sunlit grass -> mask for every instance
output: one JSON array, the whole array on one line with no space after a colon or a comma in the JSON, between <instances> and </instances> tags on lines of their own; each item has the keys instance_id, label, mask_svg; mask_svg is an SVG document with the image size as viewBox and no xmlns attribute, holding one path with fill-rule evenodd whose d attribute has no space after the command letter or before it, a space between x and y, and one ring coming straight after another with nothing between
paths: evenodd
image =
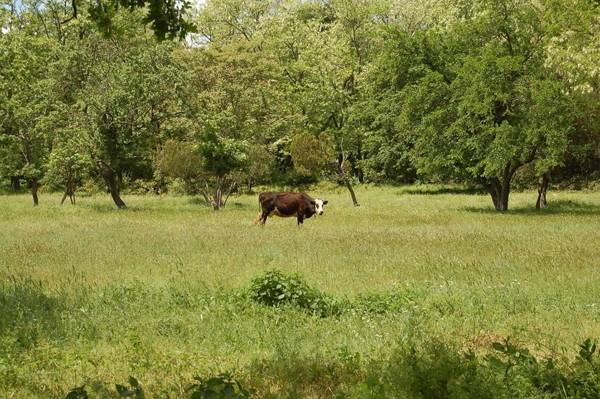
<instances>
[{"instance_id":1,"label":"sunlit grass","mask_svg":"<svg viewBox=\"0 0 600 399\"><path fill-rule=\"evenodd\" d=\"M358 190L361 207L355 209L344 191L311 194L330 200L324 216L308 219L300 229L293 219L270 219L263 228L251 225L258 212L256 196L234 197L226 209L216 213L187 197L124 196L130 209L115 211L108 196L81 197L76 206L58 206L60 195L41 195L41 205L34 209L26 195L0 197L0 312L0 397L56 397L87 379L123 383L131 373L158 396L177 395L194 374L234 370L251 377L260 362L303 354L337 358L340 352L375 358L386 355L390 347L410 333L437 334L468 344L490 343L488 337L514 336L544 350L572 347L587 337L600 337L600 272L600 195L596 193L561 192L549 194L550 209L534 211L535 193L514 193L511 198L511 212L496 214L487 196L417 188L363 187ZM317 318L292 309L275 310L249 303L239 295L254 277L271 268L300 274L313 286L340 299L375 293L402 292L408 297L405 311L384 315L348 313L334 318Z\"/></svg>"}]
</instances>

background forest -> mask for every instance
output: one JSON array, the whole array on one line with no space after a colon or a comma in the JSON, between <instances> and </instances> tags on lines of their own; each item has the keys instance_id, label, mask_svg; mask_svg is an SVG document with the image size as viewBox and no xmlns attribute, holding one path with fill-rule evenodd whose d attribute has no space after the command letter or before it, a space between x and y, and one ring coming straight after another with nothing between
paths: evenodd
<instances>
[{"instance_id":1,"label":"background forest","mask_svg":"<svg viewBox=\"0 0 600 399\"><path fill-rule=\"evenodd\" d=\"M38 190L60 190L74 202L77 190L109 192L118 208L126 207L121 192L198 194L215 210L225 205L230 193L250 191L254 185L298 187L326 179L346 187L355 206L360 202L352 188L359 183L456 182L488 192L497 211L508 209L510 188L539 185L538 206L545 206L545 193L550 183L580 188L600 179L600 3L596 0L332 0L328 1L248 0L209 1L200 5L157 1L3 0L0 15L0 184L4 191L31 190L34 205L38 203Z\"/></svg>"}]
</instances>

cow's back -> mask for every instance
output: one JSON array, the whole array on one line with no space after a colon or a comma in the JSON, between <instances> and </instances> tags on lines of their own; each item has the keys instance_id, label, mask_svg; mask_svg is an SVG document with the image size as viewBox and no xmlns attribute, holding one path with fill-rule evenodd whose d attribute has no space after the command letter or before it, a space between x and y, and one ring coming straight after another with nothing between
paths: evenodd
<instances>
[{"instance_id":1,"label":"cow's back","mask_svg":"<svg viewBox=\"0 0 600 399\"><path fill-rule=\"evenodd\" d=\"M269 212L273 209L275 209L283 215L289 215L297 213L299 210L304 208L303 204L306 199L302 193L290 192L263 192L259 194L259 201L262 209Z\"/></svg>"}]
</instances>

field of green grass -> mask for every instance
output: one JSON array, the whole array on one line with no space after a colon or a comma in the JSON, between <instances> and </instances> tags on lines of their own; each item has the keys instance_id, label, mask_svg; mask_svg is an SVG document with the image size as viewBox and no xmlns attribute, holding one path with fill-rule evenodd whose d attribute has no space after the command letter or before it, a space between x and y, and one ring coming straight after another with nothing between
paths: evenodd
<instances>
[{"instance_id":1,"label":"field of green grass","mask_svg":"<svg viewBox=\"0 0 600 399\"><path fill-rule=\"evenodd\" d=\"M550 209L535 211L535 192L511 194L511 211L501 215L492 210L490 197L407 187L361 187L357 192L361 206L354 209L345 191L310 192L329 201L324 216L308 219L300 229L294 219L270 219L263 228L251 224L258 212L256 195L232 198L226 209L216 213L189 197L124 196L128 210L115 210L108 196L81 197L76 206L58 206L60 195L41 195L39 207L33 208L28 195L0 196L0 398L61 398L72 388L85 383L101 397L110 396L115 383L124 383L131 374L138 379L152 398L179 397L195 375L206 376L229 370L256 390L256 396L332 397L337 389L361 379L361 365L388 357L393 348L415 335L434 336L477 351L486 351L490 344L507 336L524 343L535 353L561 352L562 348L571 349L588 337L600 338L600 192L549 192ZM394 297L395 305L379 312L376 300L369 310L353 310L329 317L319 317L291 307L273 308L251 302L245 295L252 279L271 269L300 274L311 286L335 298L352 302L379 293L383 308L387 299Z\"/></svg>"}]
</instances>

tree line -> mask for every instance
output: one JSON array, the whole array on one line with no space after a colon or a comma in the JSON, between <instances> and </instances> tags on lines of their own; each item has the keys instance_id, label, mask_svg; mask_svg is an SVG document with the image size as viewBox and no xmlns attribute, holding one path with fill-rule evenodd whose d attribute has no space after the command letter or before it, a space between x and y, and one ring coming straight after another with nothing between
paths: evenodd
<instances>
[{"instance_id":1,"label":"tree line","mask_svg":"<svg viewBox=\"0 0 600 399\"><path fill-rule=\"evenodd\" d=\"M363 182L404 183L419 181L464 183L486 189L496 210L507 211L515 175L524 171L531 184L539 184L537 207L545 206L548 183L600 172L600 1L588 0L210 0L195 8L189 2L50 0L4 0L0 5L0 184L15 190L26 184L37 206L39 185L61 190L74 204L76 189L88 181L104 186L118 208L126 207L120 191L131 182L143 182L149 191L165 192L177 182L189 194L199 195L216 210L224 206L232 193L250 189L256 183L295 185L330 178L346 188L354 205L360 204L352 187Z\"/></svg>"}]
</instances>

